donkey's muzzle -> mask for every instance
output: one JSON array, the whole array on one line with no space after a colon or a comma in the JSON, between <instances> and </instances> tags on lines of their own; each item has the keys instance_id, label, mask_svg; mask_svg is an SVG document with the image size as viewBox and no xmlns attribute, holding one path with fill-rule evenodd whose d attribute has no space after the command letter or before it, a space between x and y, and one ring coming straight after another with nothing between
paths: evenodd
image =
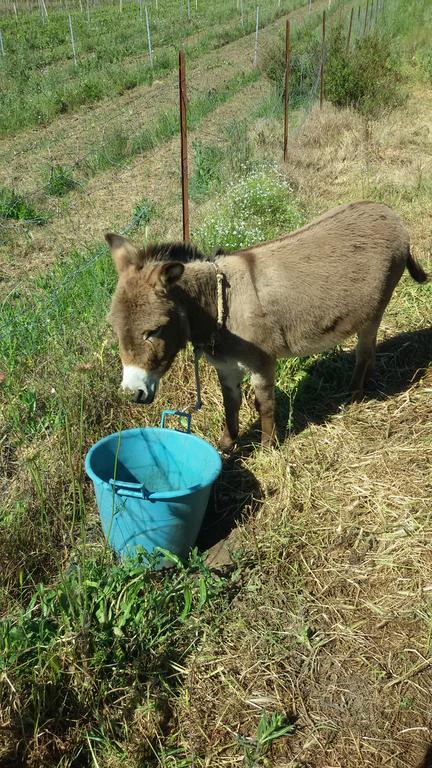
<instances>
[{"instance_id":1,"label":"donkey's muzzle","mask_svg":"<svg viewBox=\"0 0 432 768\"><path fill-rule=\"evenodd\" d=\"M135 399L137 403L147 404L151 404L154 400L156 389L155 387L152 392L151 388L146 392L143 391L145 390L139 389Z\"/></svg>"},{"instance_id":2,"label":"donkey's muzzle","mask_svg":"<svg viewBox=\"0 0 432 768\"><path fill-rule=\"evenodd\" d=\"M153 402L158 387L159 377L152 372L148 372L143 369L136 366L124 366L123 371L122 389L127 392L131 393L135 402L149 404Z\"/></svg>"}]
</instances>

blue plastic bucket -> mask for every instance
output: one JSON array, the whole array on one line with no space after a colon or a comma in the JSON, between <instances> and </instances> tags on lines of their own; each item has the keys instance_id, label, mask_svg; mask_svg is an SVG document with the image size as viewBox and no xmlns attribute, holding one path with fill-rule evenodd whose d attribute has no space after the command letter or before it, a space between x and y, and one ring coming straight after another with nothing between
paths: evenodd
<instances>
[{"instance_id":1,"label":"blue plastic bucket","mask_svg":"<svg viewBox=\"0 0 432 768\"><path fill-rule=\"evenodd\" d=\"M212 485L221 472L221 457L208 442L190 433L190 415L175 411L163 411L160 427L131 429L110 435L97 442L88 452L85 461L86 472L93 482L98 507L104 533L111 547L122 557L133 556L138 546L150 553L157 548L166 549L182 558L186 557L197 538L207 506ZM186 416L188 420L188 432L164 428L166 414Z\"/></svg>"}]
</instances>

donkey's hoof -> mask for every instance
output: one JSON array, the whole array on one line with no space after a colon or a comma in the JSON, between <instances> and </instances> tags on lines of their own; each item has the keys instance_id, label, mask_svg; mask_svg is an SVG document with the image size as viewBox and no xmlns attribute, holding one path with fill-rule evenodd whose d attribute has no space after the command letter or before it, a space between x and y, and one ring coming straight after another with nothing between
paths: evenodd
<instances>
[{"instance_id":1,"label":"donkey's hoof","mask_svg":"<svg viewBox=\"0 0 432 768\"><path fill-rule=\"evenodd\" d=\"M274 434L268 435L270 434L262 434L261 439L261 447L264 448L269 448L276 447L277 442L276 435Z\"/></svg>"},{"instance_id":2,"label":"donkey's hoof","mask_svg":"<svg viewBox=\"0 0 432 768\"><path fill-rule=\"evenodd\" d=\"M351 390L349 398L349 402L353 403L361 403L364 398L364 392L363 387L359 387Z\"/></svg>"},{"instance_id":3,"label":"donkey's hoof","mask_svg":"<svg viewBox=\"0 0 432 768\"><path fill-rule=\"evenodd\" d=\"M231 453L234 449L235 445L235 441L229 435L223 434L219 442L219 447L220 451L227 454Z\"/></svg>"}]
</instances>

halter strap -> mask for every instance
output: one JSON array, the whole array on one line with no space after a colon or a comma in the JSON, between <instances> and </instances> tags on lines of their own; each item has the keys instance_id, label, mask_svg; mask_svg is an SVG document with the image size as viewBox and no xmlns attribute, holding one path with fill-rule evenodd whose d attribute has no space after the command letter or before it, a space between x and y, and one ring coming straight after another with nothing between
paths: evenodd
<instances>
[{"instance_id":1,"label":"halter strap","mask_svg":"<svg viewBox=\"0 0 432 768\"><path fill-rule=\"evenodd\" d=\"M216 332L212 332L211 343L214 345L216 333L222 329L225 323L227 312L225 290L224 291L225 281L225 274L218 269L217 265L213 262L216 273L217 301L217 317ZM200 410L202 406L200 377L199 372L199 362L203 352L203 345L194 345L194 371L195 377L196 399L194 410Z\"/></svg>"}]
</instances>

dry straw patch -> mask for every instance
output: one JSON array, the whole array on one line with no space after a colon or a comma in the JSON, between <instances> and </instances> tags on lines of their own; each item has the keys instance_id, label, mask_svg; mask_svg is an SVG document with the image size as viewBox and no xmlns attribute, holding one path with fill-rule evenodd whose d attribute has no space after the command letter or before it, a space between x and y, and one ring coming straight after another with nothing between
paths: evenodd
<instances>
[{"instance_id":1,"label":"dry straw patch","mask_svg":"<svg viewBox=\"0 0 432 768\"><path fill-rule=\"evenodd\" d=\"M296 736L275 744L271 765L353 766L416 766L431 735L430 692L432 677L430 668L432 560L430 549L432 485L432 428L428 416L431 388L425 381L390 401L354 405L322 426L311 426L277 451L259 453L247 463L267 493L257 517L243 528L243 543L256 565L250 570L241 598L235 601L218 632L210 635L198 657L192 660L186 675L187 707L184 700L177 713L186 750L206 755L208 766L234 766L238 752L237 735L254 736L261 709L283 711L296 722Z\"/></svg>"}]
</instances>

